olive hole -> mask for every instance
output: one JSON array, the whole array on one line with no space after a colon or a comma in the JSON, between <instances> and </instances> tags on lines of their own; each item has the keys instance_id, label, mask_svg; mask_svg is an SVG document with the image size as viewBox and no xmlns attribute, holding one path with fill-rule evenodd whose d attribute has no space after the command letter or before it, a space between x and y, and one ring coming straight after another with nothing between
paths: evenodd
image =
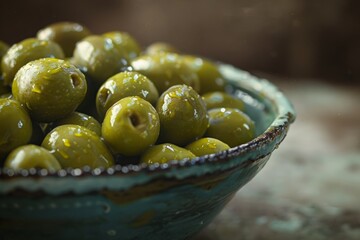
<instances>
[{"instance_id":1,"label":"olive hole","mask_svg":"<svg viewBox=\"0 0 360 240\"><path fill-rule=\"evenodd\" d=\"M147 126L146 121L143 121L143 120L139 115L135 113L131 113L129 117L129 119L133 127L137 129L138 131L142 132L146 130Z\"/></svg>"},{"instance_id":2,"label":"olive hole","mask_svg":"<svg viewBox=\"0 0 360 240\"><path fill-rule=\"evenodd\" d=\"M131 114L129 118L130 118L131 124L135 127L136 127L140 124L140 120L138 115L136 114Z\"/></svg>"},{"instance_id":3,"label":"olive hole","mask_svg":"<svg viewBox=\"0 0 360 240\"><path fill-rule=\"evenodd\" d=\"M106 89L102 89L102 91L101 91L99 96L99 100L104 106L108 100L108 97L109 99L111 93L110 90Z\"/></svg>"},{"instance_id":4,"label":"olive hole","mask_svg":"<svg viewBox=\"0 0 360 240\"><path fill-rule=\"evenodd\" d=\"M71 78L72 84L74 87L78 87L81 83L82 80L80 78L77 74L71 74Z\"/></svg>"}]
</instances>

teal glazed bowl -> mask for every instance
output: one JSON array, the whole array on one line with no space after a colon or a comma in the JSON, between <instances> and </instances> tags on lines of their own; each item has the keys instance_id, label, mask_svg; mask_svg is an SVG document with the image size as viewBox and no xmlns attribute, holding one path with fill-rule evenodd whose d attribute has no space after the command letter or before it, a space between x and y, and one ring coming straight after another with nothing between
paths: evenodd
<instances>
[{"instance_id":1,"label":"teal glazed bowl","mask_svg":"<svg viewBox=\"0 0 360 240\"><path fill-rule=\"evenodd\" d=\"M188 239L209 223L232 198L237 191L254 177L264 166L272 153L284 139L291 123L296 119L293 107L284 95L271 83L266 80L256 78L248 73L225 64L220 64L220 68L229 84L228 91L246 102L246 111L255 122L257 137L248 143L211 155L178 161L172 161L167 164L115 166L108 169L65 169L52 174L42 169L17 172L7 169L2 169L0 175L0 240L33 239L57 239L61 240L68 239Z\"/></svg>"}]
</instances>

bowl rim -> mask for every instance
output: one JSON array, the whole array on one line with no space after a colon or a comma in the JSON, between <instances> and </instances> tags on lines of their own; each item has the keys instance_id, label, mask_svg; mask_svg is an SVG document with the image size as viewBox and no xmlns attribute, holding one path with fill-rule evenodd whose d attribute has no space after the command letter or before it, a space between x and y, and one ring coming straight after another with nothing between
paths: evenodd
<instances>
[{"instance_id":1,"label":"bowl rim","mask_svg":"<svg viewBox=\"0 0 360 240\"><path fill-rule=\"evenodd\" d=\"M81 168L73 168L61 169L57 171L49 171L46 169L23 169L18 171L8 168L0 168L0 178L7 178L46 177L58 177L62 178L67 177L98 176L111 176L117 174L125 175L134 174L142 172L149 172L168 171L174 168L189 168L193 166L209 163L216 163L225 161L231 158L240 156L269 143L287 131L291 123L295 122L296 114L292 104L278 88L272 83L265 79L259 78L247 72L228 64L218 63L219 70L228 82L255 93L260 93L262 97L271 101L275 108L275 114L276 116L268 128L261 134L252 140L248 142L217 153L193 158L187 158L180 160L172 160L167 163L161 163L147 164L143 163L137 164L121 165L117 164L108 168L98 168L92 169L88 166ZM252 160L249 159L244 162L245 164ZM278 144L284 139L284 135Z\"/></svg>"}]
</instances>

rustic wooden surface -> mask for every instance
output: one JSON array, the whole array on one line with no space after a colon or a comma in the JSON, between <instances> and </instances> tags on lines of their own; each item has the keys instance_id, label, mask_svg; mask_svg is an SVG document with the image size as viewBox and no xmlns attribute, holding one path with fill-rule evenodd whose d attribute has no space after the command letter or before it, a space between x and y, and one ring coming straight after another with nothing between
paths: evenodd
<instances>
[{"instance_id":1,"label":"rustic wooden surface","mask_svg":"<svg viewBox=\"0 0 360 240\"><path fill-rule=\"evenodd\" d=\"M360 100L360 88L335 86L315 81L294 80L279 83L281 88L294 104L298 115L295 123L291 126L288 136L278 149L274 152L268 163L260 173L238 193L215 220L204 230L193 239L196 240L227 240L238 239L245 240L274 239L341 240L345 239L350 240L360 239Z\"/></svg>"}]
</instances>

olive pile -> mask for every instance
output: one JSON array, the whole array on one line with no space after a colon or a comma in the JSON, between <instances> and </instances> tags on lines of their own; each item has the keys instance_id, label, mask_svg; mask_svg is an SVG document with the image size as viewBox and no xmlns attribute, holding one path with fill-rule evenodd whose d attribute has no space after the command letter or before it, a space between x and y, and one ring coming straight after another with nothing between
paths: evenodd
<instances>
[{"instance_id":1,"label":"olive pile","mask_svg":"<svg viewBox=\"0 0 360 240\"><path fill-rule=\"evenodd\" d=\"M225 92L226 83L214 62L195 56L182 54L171 45L164 43L154 43L143 50L134 38L127 33L116 31L98 35L93 34L85 27L77 23L62 22L50 25L38 31L36 37L27 39L10 46L0 41L0 166L15 169L45 168L50 171L56 171L62 168L101 167L106 168L116 164L161 163L215 153L247 142L254 138L254 123L244 112L244 102Z\"/></svg>"}]
</instances>

